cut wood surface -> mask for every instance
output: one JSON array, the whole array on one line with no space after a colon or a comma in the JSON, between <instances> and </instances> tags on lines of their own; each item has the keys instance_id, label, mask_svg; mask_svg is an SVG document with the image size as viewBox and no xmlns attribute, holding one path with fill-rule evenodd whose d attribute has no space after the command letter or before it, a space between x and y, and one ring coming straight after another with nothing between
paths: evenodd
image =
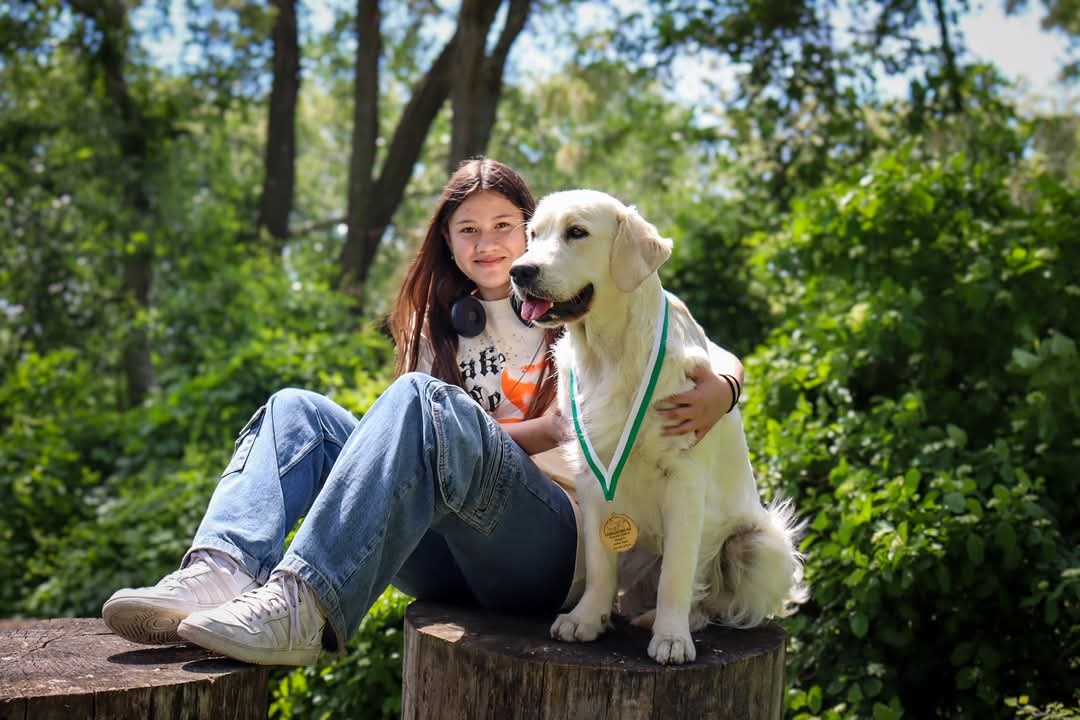
<instances>
[{"instance_id":1,"label":"cut wood surface","mask_svg":"<svg viewBox=\"0 0 1080 720\"><path fill-rule=\"evenodd\" d=\"M646 655L651 632L621 623L594 643L565 643L551 639L547 633L554 617L519 617L419 601L408 606L405 623L405 662L403 682L403 720L517 719L522 720L626 720L644 718L752 720L781 718L783 709L785 632L775 623L751 630L711 627L694 634L698 660L683 666L659 666Z\"/></svg>"},{"instance_id":2,"label":"cut wood surface","mask_svg":"<svg viewBox=\"0 0 1080 720\"><path fill-rule=\"evenodd\" d=\"M267 718L267 669L230 660L190 645L149 646L132 643L112 633L100 619L59 619L51 620L0 620L0 720L92 720L135 718L153 720L205 719L250 720Z\"/></svg>"}]
</instances>

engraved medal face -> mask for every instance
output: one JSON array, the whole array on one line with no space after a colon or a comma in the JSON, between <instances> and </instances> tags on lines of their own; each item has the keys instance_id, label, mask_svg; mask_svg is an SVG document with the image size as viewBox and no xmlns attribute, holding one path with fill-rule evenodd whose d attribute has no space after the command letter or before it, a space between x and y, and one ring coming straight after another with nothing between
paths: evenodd
<instances>
[{"instance_id":1,"label":"engraved medal face","mask_svg":"<svg viewBox=\"0 0 1080 720\"><path fill-rule=\"evenodd\" d=\"M600 529L601 540L608 549L615 552L625 552L633 548L637 541L638 535L638 528L632 519L624 514L614 513L603 522Z\"/></svg>"}]
</instances>

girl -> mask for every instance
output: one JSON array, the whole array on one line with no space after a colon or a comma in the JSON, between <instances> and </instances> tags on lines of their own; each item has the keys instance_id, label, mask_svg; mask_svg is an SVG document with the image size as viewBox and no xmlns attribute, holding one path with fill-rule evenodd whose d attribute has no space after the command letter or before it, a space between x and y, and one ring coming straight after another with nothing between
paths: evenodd
<instances>
[{"instance_id":1,"label":"girl","mask_svg":"<svg viewBox=\"0 0 1080 720\"><path fill-rule=\"evenodd\" d=\"M556 389L547 353L555 333L527 326L517 315L510 297L509 266L525 249L524 227L536 202L518 173L488 158L464 162L446 184L425 238L400 291L389 324L396 342L397 379L360 420L322 395L290 388L275 393L245 426L180 569L150 587L118 590L103 606L103 619L114 632L132 641L151 644L188 641L239 660L270 665L311 665L323 649L342 650L368 609L390 583L413 597L474 604L498 610L551 613L576 602L584 584L572 483L554 447L567 435L561 416L548 410ZM705 371L692 391L670 397L658 409L668 420L666 432L703 434L738 400L734 384ZM742 366L734 356L714 347L714 372L742 380ZM284 538L302 516L303 520L286 552Z\"/></svg>"}]
</instances>

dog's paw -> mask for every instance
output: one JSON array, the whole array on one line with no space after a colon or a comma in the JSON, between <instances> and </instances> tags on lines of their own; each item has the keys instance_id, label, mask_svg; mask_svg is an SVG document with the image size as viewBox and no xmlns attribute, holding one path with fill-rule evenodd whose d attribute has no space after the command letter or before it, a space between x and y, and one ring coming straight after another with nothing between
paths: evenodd
<instances>
[{"instance_id":1,"label":"dog's paw","mask_svg":"<svg viewBox=\"0 0 1080 720\"><path fill-rule=\"evenodd\" d=\"M649 656L659 664L682 664L692 662L696 659L696 649L690 635L653 633L648 649Z\"/></svg>"},{"instance_id":2,"label":"dog's paw","mask_svg":"<svg viewBox=\"0 0 1080 720\"><path fill-rule=\"evenodd\" d=\"M646 629L651 629L653 626L655 621L656 613L655 609L653 609L638 615L630 621L630 624L634 626Z\"/></svg>"},{"instance_id":3,"label":"dog's paw","mask_svg":"<svg viewBox=\"0 0 1080 720\"><path fill-rule=\"evenodd\" d=\"M602 615L591 620L580 617L572 613L558 615L551 628L550 633L552 638L568 642L589 642L595 640L608 626L609 618Z\"/></svg>"}]
</instances>

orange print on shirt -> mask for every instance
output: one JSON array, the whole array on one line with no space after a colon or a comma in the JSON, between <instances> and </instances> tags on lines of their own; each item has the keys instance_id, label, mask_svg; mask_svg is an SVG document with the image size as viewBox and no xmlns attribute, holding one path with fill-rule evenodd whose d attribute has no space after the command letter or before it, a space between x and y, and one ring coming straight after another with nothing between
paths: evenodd
<instances>
[{"instance_id":1,"label":"orange print on shirt","mask_svg":"<svg viewBox=\"0 0 1080 720\"><path fill-rule=\"evenodd\" d=\"M510 423L519 422L523 420L536 393L538 384L525 381L524 377L541 371L544 366L545 362L522 366L520 377L516 379L504 368L501 374L501 385L504 398L520 411L522 417L516 418L505 418L499 421L503 423Z\"/></svg>"}]
</instances>

